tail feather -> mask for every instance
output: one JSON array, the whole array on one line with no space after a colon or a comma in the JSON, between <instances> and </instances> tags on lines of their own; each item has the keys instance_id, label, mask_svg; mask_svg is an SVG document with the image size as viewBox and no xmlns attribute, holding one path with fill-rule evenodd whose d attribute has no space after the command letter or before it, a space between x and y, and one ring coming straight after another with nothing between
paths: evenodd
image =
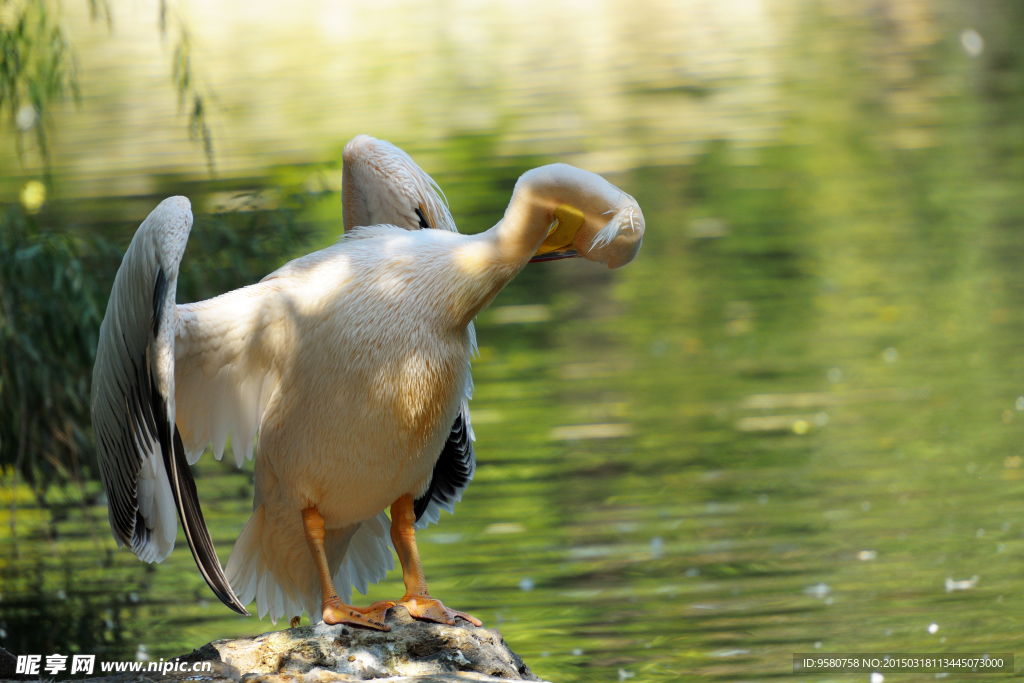
<instances>
[{"instance_id":1,"label":"tail feather","mask_svg":"<svg viewBox=\"0 0 1024 683\"><path fill-rule=\"evenodd\" d=\"M335 574L336 584L352 585L361 594L366 595L370 584L380 581L394 566L394 559L391 551L390 528L390 521L386 514L381 511L375 518L362 522L353 535L343 562L339 559L339 564Z\"/></svg>"},{"instance_id":2,"label":"tail feather","mask_svg":"<svg viewBox=\"0 0 1024 683\"><path fill-rule=\"evenodd\" d=\"M288 618L300 616L304 610L315 624L321 620L321 593L317 573L304 538L299 515L288 515L285 520L268 517L264 504L256 507L239 538L227 563L226 575L244 605L256 600L258 617L270 616L272 624L282 617ZM347 603L351 601L351 589L353 585L364 595L371 583L377 583L394 565L390 542L390 521L383 511L377 517L352 527L326 530L324 544L329 567L340 598Z\"/></svg>"}]
</instances>

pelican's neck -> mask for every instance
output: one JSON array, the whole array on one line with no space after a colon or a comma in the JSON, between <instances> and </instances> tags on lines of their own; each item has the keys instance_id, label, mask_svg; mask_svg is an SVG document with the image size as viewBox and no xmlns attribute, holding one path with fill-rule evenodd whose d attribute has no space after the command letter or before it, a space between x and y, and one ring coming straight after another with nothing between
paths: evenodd
<instances>
[{"instance_id":1,"label":"pelican's neck","mask_svg":"<svg viewBox=\"0 0 1024 683\"><path fill-rule=\"evenodd\" d=\"M539 197L526 174L519 181L503 218L495 226L483 233L470 237L465 245L454 253L456 266L464 283L468 300L461 303L465 313L460 324L468 324L515 276L537 252L547 236L553 221L553 211L557 206L557 202Z\"/></svg>"},{"instance_id":2,"label":"pelican's neck","mask_svg":"<svg viewBox=\"0 0 1024 683\"><path fill-rule=\"evenodd\" d=\"M509 205L501 221L485 234L490 237L496 250L496 256L501 262L513 267L518 271L534 256L548 235L554 219L553 213L559 202L550 197L542 197L528 180L530 176L524 176L516 187Z\"/></svg>"}]
</instances>

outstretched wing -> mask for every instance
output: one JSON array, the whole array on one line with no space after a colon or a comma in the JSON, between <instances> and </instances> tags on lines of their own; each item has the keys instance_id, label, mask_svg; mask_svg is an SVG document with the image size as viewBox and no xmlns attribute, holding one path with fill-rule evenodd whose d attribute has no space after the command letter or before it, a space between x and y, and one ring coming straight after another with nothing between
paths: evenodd
<instances>
[{"instance_id":1,"label":"outstretched wing","mask_svg":"<svg viewBox=\"0 0 1024 683\"><path fill-rule=\"evenodd\" d=\"M102 479L107 496L109 522L119 545L127 544L142 561L161 562L173 549L176 532L175 511L179 517L197 565L215 594L227 605L241 614L248 614L232 592L217 557L199 505L195 486L175 424L174 376L174 344L177 313L175 299L179 265L192 224L190 202L182 196L164 200L141 225L131 243L119 268L100 332L91 398L94 431Z\"/></svg>"}]
</instances>

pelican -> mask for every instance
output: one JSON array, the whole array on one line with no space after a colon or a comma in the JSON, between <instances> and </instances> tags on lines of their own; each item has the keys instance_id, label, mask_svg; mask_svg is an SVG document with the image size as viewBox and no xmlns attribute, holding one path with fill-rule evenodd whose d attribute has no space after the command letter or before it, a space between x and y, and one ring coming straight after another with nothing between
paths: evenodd
<instances>
[{"instance_id":1,"label":"pelican","mask_svg":"<svg viewBox=\"0 0 1024 683\"><path fill-rule=\"evenodd\" d=\"M457 616L481 626L480 621L429 596L414 532L455 507L476 469L467 401L471 393L470 360L476 344L472 320L529 261L580 256L616 269L632 260L641 244L645 221L635 200L597 175L562 163L535 168L520 176L502 220L480 235L460 235L436 184L403 151L385 141L359 135L343 151L343 236L334 245L291 261L257 283L202 302L175 305L179 266L193 219L188 199L174 196L161 202L138 228L117 274L100 332L91 398L94 431L112 534L145 562L161 562L174 548L178 516L199 569L216 596L241 615L255 599L259 616L299 618L387 630L384 613L398 603L417 619L453 624ZM230 436L236 464L255 457L253 510L223 570L206 527L190 468L209 446L220 460ZM402 598L359 607L349 605L352 585L362 593L394 567L392 546L400 559L406 591Z\"/></svg>"}]
</instances>

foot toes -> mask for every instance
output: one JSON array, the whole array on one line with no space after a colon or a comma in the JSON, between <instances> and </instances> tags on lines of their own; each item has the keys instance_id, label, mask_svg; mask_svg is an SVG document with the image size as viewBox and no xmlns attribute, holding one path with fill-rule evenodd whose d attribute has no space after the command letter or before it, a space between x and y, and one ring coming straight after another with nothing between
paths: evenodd
<instances>
[{"instance_id":1,"label":"foot toes","mask_svg":"<svg viewBox=\"0 0 1024 683\"><path fill-rule=\"evenodd\" d=\"M477 627L483 626L482 621L466 613L454 610L448 609L449 613L454 617L458 617L463 619L473 624Z\"/></svg>"},{"instance_id":2,"label":"foot toes","mask_svg":"<svg viewBox=\"0 0 1024 683\"><path fill-rule=\"evenodd\" d=\"M397 604L390 601L381 601L371 604L365 611L359 610L363 616L376 622L383 623L385 619L388 610ZM386 630L390 630L390 626L386 626Z\"/></svg>"},{"instance_id":3,"label":"foot toes","mask_svg":"<svg viewBox=\"0 0 1024 683\"><path fill-rule=\"evenodd\" d=\"M407 609L414 618L450 625L454 625L454 620L450 617L442 604L438 601L430 598L412 597L399 603Z\"/></svg>"},{"instance_id":4,"label":"foot toes","mask_svg":"<svg viewBox=\"0 0 1024 683\"><path fill-rule=\"evenodd\" d=\"M460 617L477 626L482 626L482 622L468 614L447 608L438 600L427 597L419 597L413 596L398 603L406 608L414 618L454 626L456 617Z\"/></svg>"},{"instance_id":5,"label":"foot toes","mask_svg":"<svg viewBox=\"0 0 1024 683\"><path fill-rule=\"evenodd\" d=\"M322 606L323 621L328 624L336 624L343 623L385 631L390 631L391 627L384 623L386 612L395 603L375 603L367 608L359 608L347 605L339 601L332 601Z\"/></svg>"}]
</instances>

